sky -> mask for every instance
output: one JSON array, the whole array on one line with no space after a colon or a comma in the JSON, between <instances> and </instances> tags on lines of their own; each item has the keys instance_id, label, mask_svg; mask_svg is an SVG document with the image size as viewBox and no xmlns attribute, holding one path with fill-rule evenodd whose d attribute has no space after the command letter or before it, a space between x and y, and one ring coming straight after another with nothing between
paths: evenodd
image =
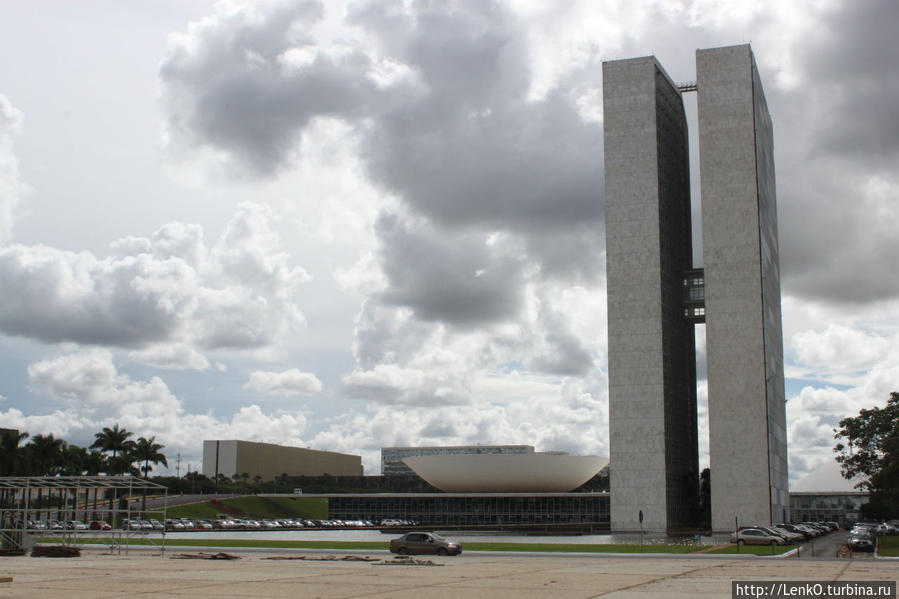
<instances>
[{"instance_id":1,"label":"sky","mask_svg":"<svg viewBox=\"0 0 899 599\"><path fill-rule=\"evenodd\" d=\"M695 49L752 43L774 124L791 481L832 460L833 429L840 419L884 403L899 386L899 203L899 46L899 7L894 0L837 1L586 0L552 3L533 0L212 2L197 0L43 2L9 3L0 32L0 425L88 446L101 428L115 424L163 444L172 473L199 469L203 439L244 439L362 455L366 473L378 473L381 446L518 443L581 455L608 455L608 418L601 64L605 60L655 54L675 81L695 80ZM707 428L704 373L700 371L700 425ZM694 209L699 207L698 158L693 155ZM684 98L695 137L695 98Z\"/></svg>"}]
</instances>

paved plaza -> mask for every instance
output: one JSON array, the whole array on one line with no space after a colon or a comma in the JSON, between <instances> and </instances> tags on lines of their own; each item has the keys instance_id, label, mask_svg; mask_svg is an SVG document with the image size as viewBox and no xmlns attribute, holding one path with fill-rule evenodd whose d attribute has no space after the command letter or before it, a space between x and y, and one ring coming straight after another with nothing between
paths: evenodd
<instances>
[{"instance_id":1,"label":"paved plaza","mask_svg":"<svg viewBox=\"0 0 899 599\"><path fill-rule=\"evenodd\" d=\"M697 557L551 556L532 557L471 553L456 557L426 557L439 566L381 565L360 561L269 560L272 555L296 557L302 553L243 552L239 560L227 561L172 559L178 552L167 552L165 556L137 551L119 557L90 550L78 558L0 557L0 577L12 577L13 581L0 583L0 598L52 598L171 597L236 598L257 597L410 599L414 598L495 599L626 597L669 598L731 597L731 580L897 580L899 564L896 560L833 560ZM370 557L389 561L393 558L385 552L371 552ZM307 554L320 560L326 554Z\"/></svg>"}]
</instances>

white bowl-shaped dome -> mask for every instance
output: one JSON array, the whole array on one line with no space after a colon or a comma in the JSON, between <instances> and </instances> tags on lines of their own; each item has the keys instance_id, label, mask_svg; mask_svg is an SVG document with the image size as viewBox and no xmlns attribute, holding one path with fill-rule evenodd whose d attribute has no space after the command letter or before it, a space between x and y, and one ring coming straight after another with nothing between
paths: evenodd
<instances>
[{"instance_id":1,"label":"white bowl-shaped dome","mask_svg":"<svg viewBox=\"0 0 899 599\"><path fill-rule=\"evenodd\" d=\"M582 485L598 473L608 462L607 458L592 456L572 456L561 454L532 453L528 454L455 454L406 457L402 460L422 478L433 486L446 492L469 493L568 492Z\"/></svg>"}]
</instances>

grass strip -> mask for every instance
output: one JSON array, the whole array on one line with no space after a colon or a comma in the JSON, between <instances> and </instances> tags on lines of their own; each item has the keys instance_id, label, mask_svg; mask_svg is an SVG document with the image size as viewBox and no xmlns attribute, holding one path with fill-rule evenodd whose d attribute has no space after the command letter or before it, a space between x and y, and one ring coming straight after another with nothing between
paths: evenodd
<instances>
[{"instance_id":1,"label":"grass strip","mask_svg":"<svg viewBox=\"0 0 899 599\"><path fill-rule=\"evenodd\" d=\"M165 543L169 547L187 546L263 548L278 549L324 549L387 550L390 542L358 541L322 541L272 540L196 538L197 539L167 539ZM641 553L640 544L582 544L469 542L464 544L463 549L467 551L536 552L557 553ZM684 554L707 548L707 546L679 545L643 545L643 553L659 553ZM161 544L161 539L131 538L127 544L137 546ZM109 544L109 540L101 538L78 539L80 544Z\"/></svg>"},{"instance_id":2,"label":"grass strip","mask_svg":"<svg viewBox=\"0 0 899 599\"><path fill-rule=\"evenodd\" d=\"M239 517L266 518L297 518L322 520L327 518L327 500L323 498L299 497L273 497L241 496L220 500L212 500L170 507L166 510L165 517L173 518L214 519L223 512ZM150 518L163 519L163 510L147 511Z\"/></svg>"},{"instance_id":3,"label":"grass strip","mask_svg":"<svg viewBox=\"0 0 899 599\"><path fill-rule=\"evenodd\" d=\"M899 536L878 536L877 554L886 557L899 557Z\"/></svg>"}]
</instances>

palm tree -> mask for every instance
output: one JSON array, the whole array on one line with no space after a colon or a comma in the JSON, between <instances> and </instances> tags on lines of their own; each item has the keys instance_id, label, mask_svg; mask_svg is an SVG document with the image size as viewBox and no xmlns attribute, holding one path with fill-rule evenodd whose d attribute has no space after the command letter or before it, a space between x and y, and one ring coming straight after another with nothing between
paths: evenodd
<instances>
[{"instance_id":1,"label":"palm tree","mask_svg":"<svg viewBox=\"0 0 899 599\"><path fill-rule=\"evenodd\" d=\"M120 454L126 455L132 451L135 446L135 442L129 439L134 434L119 426L117 422L113 428L104 427L102 431L95 434L95 442L89 447L99 449L105 452L111 452L112 454L107 470L108 474L122 474L129 470L133 460L127 461L120 459Z\"/></svg>"},{"instance_id":2,"label":"palm tree","mask_svg":"<svg viewBox=\"0 0 899 599\"><path fill-rule=\"evenodd\" d=\"M107 465L106 456L101 452L94 449L89 452L85 458L84 463L84 474L88 476L97 476L102 472L106 471ZM97 514L99 487L94 485L93 494L94 494L93 507L94 512L91 519L97 519Z\"/></svg>"},{"instance_id":3,"label":"palm tree","mask_svg":"<svg viewBox=\"0 0 899 599\"><path fill-rule=\"evenodd\" d=\"M134 446L130 454L138 461L144 464L139 468L147 480L148 474L152 469L151 464L161 464L167 467L167 461L165 455L159 452L164 446L155 442L155 436L148 439L140 436Z\"/></svg>"},{"instance_id":4,"label":"palm tree","mask_svg":"<svg viewBox=\"0 0 899 599\"><path fill-rule=\"evenodd\" d=\"M64 462L63 458L66 447L66 442L61 439L55 439L52 433L47 435L37 435L31 438L27 446L33 471L37 476L52 476L59 473L63 466Z\"/></svg>"},{"instance_id":5,"label":"palm tree","mask_svg":"<svg viewBox=\"0 0 899 599\"><path fill-rule=\"evenodd\" d=\"M95 434L95 441L90 447L94 449L99 449L104 452L111 452L112 456L107 460L106 473L111 475L122 474L130 470L133 462L128 455L135 443L128 438L134 435L116 423L113 428L104 427L102 431ZM110 509L116 500L116 493L113 488ZM113 526L117 526L117 516L113 515Z\"/></svg>"},{"instance_id":6,"label":"palm tree","mask_svg":"<svg viewBox=\"0 0 899 599\"><path fill-rule=\"evenodd\" d=\"M11 431L7 433L0 435L0 472L4 473L4 476L20 476L27 473L29 467L28 452L26 448L20 444L29 436L26 432ZM4 490L2 498L0 498L4 505L11 491Z\"/></svg>"},{"instance_id":7,"label":"palm tree","mask_svg":"<svg viewBox=\"0 0 899 599\"><path fill-rule=\"evenodd\" d=\"M155 442L155 435L149 439L139 437L131 452L131 456L144 465L139 467L146 480L151 469L150 463L156 464L160 463L167 467L167 461L165 456L159 451L165 447ZM142 511L146 511L146 488L143 488Z\"/></svg>"},{"instance_id":8,"label":"palm tree","mask_svg":"<svg viewBox=\"0 0 899 599\"><path fill-rule=\"evenodd\" d=\"M70 444L65 447L62 456L62 462L60 468L60 474L76 476L83 474L89 454L85 448Z\"/></svg>"},{"instance_id":9,"label":"palm tree","mask_svg":"<svg viewBox=\"0 0 899 599\"><path fill-rule=\"evenodd\" d=\"M29 466L27 449L20 444L30 435L25 432L11 431L0 436L0 469L4 474L4 476L19 476L25 474Z\"/></svg>"},{"instance_id":10,"label":"palm tree","mask_svg":"<svg viewBox=\"0 0 899 599\"><path fill-rule=\"evenodd\" d=\"M52 476L58 473L62 462L62 458L66 443L60 439L55 439L52 434L44 435L40 434L31 438L27 446L31 465L32 473L39 476ZM38 487L37 506L40 510L42 499L42 488Z\"/></svg>"}]
</instances>

